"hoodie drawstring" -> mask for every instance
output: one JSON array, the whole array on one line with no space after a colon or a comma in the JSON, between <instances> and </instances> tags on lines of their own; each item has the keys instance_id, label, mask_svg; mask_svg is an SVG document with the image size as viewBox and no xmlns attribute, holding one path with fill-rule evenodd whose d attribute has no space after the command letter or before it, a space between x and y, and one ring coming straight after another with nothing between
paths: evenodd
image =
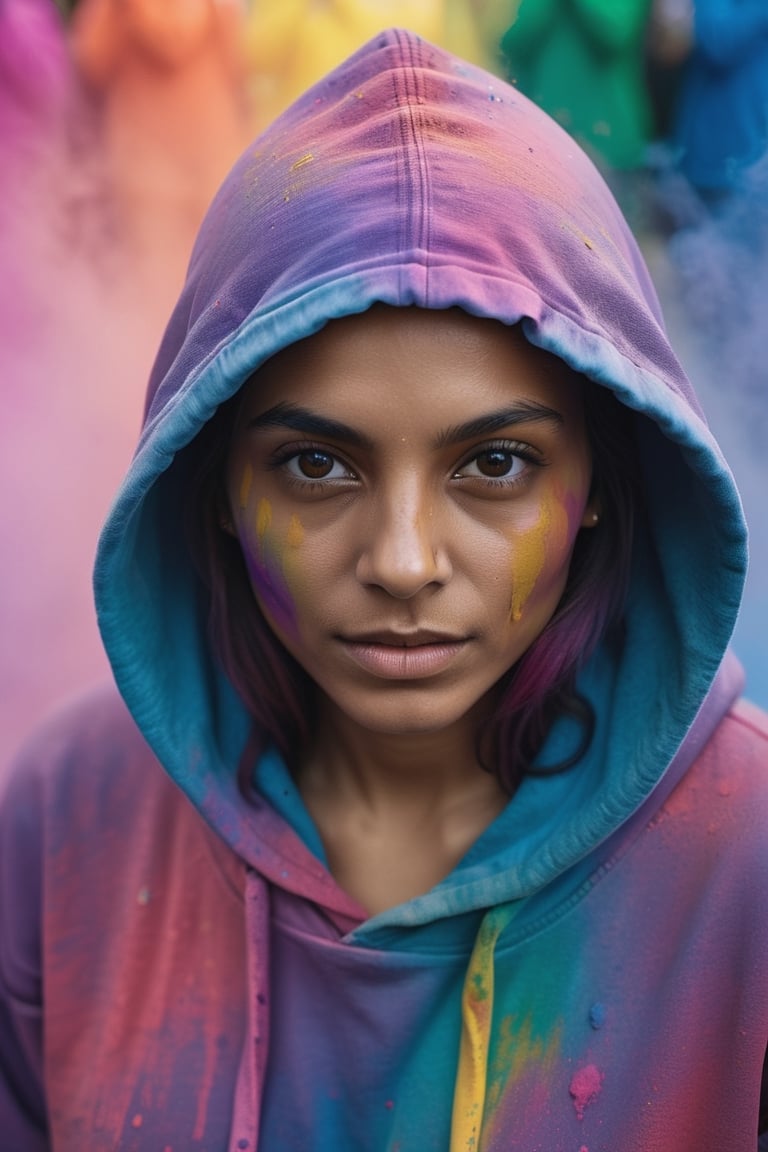
<instances>
[{"instance_id":1,"label":"hoodie drawstring","mask_svg":"<svg viewBox=\"0 0 768 1152\"><path fill-rule=\"evenodd\" d=\"M487 1085L488 1057L493 1016L495 947L499 936L515 915L517 904L504 904L491 909L483 919L474 946L465 978L462 996L462 1027L457 1074L454 1092L450 1146L450 1152L477 1152L482 1128Z\"/></svg>"},{"instance_id":2,"label":"hoodie drawstring","mask_svg":"<svg viewBox=\"0 0 768 1152\"><path fill-rule=\"evenodd\" d=\"M245 890L245 908L248 1008L243 1051L236 1085L230 1141L230 1152L257 1152L262 1097L268 1052L269 1004L269 893L267 884L256 871L248 869Z\"/></svg>"}]
</instances>

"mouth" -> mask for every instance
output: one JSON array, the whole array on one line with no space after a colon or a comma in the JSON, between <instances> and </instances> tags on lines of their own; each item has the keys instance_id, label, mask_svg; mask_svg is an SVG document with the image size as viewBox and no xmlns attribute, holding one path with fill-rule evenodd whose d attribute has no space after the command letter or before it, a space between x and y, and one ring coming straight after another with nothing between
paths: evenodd
<instances>
[{"instance_id":1,"label":"mouth","mask_svg":"<svg viewBox=\"0 0 768 1152\"><path fill-rule=\"evenodd\" d=\"M423 679L448 670L470 642L470 638L423 630L406 633L386 631L373 632L350 637L338 637L346 653L359 668L378 678L393 680L406 680Z\"/></svg>"},{"instance_id":2,"label":"mouth","mask_svg":"<svg viewBox=\"0 0 768 1152\"><path fill-rule=\"evenodd\" d=\"M344 643L368 645L376 644L394 648L412 648L435 645L464 643L469 637L465 635L450 634L439 631L426 629L419 629L412 631L378 630L352 635L342 635L338 638Z\"/></svg>"}]
</instances>

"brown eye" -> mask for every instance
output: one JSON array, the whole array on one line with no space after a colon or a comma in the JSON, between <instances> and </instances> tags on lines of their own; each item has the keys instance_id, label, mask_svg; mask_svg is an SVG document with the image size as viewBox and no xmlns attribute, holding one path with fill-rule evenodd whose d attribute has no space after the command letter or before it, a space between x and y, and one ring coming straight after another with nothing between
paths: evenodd
<instances>
[{"instance_id":1,"label":"brown eye","mask_svg":"<svg viewBox=\"0 0 768 1152\"><path fill-rule=\"evenodd\" d=\"M336 482L346 481L353 482L355 477L351 469L333 453L320 447L309 446L303 450L293 452L276 461L276 466L285 471L293 483L312 485L324 485L331 486Z\"/></svg>"},{"instance_id":2,"label":"brown eye","mask_svg":"<svg viewBox=\"0 0 768 1152\"><path fill-rule=\"evenodd\" d=\"M536 461L532 460L530 456L531 450L516 443L491 445L479 451L460 468L455 475L457 479L484 480L510 486L522 479Z\"/></svg>"},{"instance_id":3,"label":"brown eye","mask_svg":"<svg viewBox=\"0 0 768 1152\"><path fill-rule=\"evenodd\" d=\"M310 479L322 479L329 476L334 466L334 457L327 453L317 450L312 450L301 453L295 458L302 475Z\"/></svg>"},{"instance_id":4,"label":"brown eye","mask_svg":"<svg viewBox=\"0 0 768 1152\"><path fill-rule=\"evenodd\" d=\"M500 478L508 476L520 462L518 458L514 453L501 449L490 449L481 453L475 458L475 462L481 475L491 478Z\"/></svg>"}]
</instances>

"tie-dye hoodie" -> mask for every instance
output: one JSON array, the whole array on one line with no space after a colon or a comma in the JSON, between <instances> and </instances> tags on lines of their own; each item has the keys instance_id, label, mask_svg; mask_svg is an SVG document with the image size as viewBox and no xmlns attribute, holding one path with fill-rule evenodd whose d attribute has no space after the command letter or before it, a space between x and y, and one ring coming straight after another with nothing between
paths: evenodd
<instances>
[{"instance_id":1,"label":"tie-dye hoodie","mask_svg":"<svg viewBox=\"0 0 768 1152\"><path fill-rule=\"evenodd\" d=\"M669 344L644 263L601 179L571 140L516 90L407 33L381 34L301 98L241 158L211 207L153 372L142 439L101 538L95 580L100 623L122 700L110 689L58 717L30 742L5 789L0 848L0 1147L7 1152L331 1152L754 1152L768 1023L768 722L739 701L741 674L727 650L743 584L746 536L734 483ZM454 306L522 328L527 337L621 398L634 411L649 521L636 538L622 651L597 649L578 681L597 712L595 735L580 763L561 775L526 778L508 805L446 879L418 898L368 919L328 872L319 836L283 763L269 751L255 768L258 799L244 800L235 777L250 726L242 704L208 652L204 599L186 549L180 511L185 445L267 357L336 318L378 302L438 309ZM572 735L558 723L542 755L550 763Z\"/></svg>"}]
</instances>

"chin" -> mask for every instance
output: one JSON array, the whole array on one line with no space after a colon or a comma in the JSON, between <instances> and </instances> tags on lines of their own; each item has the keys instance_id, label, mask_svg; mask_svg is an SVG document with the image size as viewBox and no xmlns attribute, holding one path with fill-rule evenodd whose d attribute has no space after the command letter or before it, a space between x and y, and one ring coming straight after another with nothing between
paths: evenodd
<instances>
[{"instance_id":1,"label":"chin","mask_svg":"<svg viewBox=\"0 0 768 1152\"><path fill-rule=\"evenodd\" d=\"M444 701L414 697L403 692L399 698L379 699L366 706L357 706L349 701L334 700L335 707L345 720L373 734L390 737L409 737L437 735L456 726L473 725L478 722L478 700Z\"/></svg>"}]
</instances>

